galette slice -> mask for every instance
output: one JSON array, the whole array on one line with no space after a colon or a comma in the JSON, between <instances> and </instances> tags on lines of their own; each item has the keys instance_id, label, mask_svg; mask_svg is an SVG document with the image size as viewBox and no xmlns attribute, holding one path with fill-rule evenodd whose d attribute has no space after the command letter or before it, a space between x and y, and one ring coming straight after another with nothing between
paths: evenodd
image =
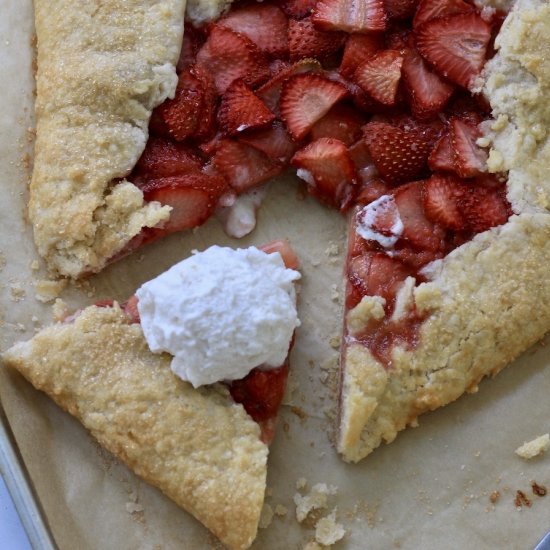
<instances>
[{"instance_id":1,"label":"galette slice","mask_svg":"<svg viewBox=\"0 0 550 550\"><path fill-rule=\"evenodd\" d=\"M278 278L278 283L270 286L274 297L286 311L263 312L251 306L248 318L225 330L256 330L273 338L268 350L261 350L252 342L249 350L233 350L237 360L258 362L246 376L239 375L240 366L236 364L228 372L226 363L216 365L215 353L223 352L223 345L206 344L203 348L192 337L197 326L192 314L201 311L200 305L186 316L187 323L182 329L197 352L209 366L205 371L191 356L187 362L165 353L152 353L140 321L158 318L150 313L151 297L143 287L137 292L148 305L141 307L135 296L123 305L104 303L88 307L57 324L43 329L29 341L17 343L3 355L4 363L20 372L38 389L47 393L58 405L78 418L99 442L147 482L157 487L211 530L227 547L237 550L248 548L255 538L265 493L268 443L272 439L278 410L283 396L288 370L288 355L297 321L290 305L294 298L293 283L300 274L284 266L281 256L251 248L246 250L210 249L210 259L222 253L226 260L237 253L233 268L246 256L256 271L266 268ZM286 261L296 268L296 258L287 243L274 243L268 247L269 252L283 251ZM205 288L213 281L197 280L194 295L209 301ZM212 309L213 314L201 324L221 325L210 295L210 303L203 310ZM208 250L195 256L191 271L196 271L198 262L203 262ZM186 270L178 269L170 280L184 279ZM159 330L172 334L179 328L165 326ZM228 334L229 344L235 344L238 334ZM224 333L203 335L223 339ZM164 307L161 299L155 302L158 309ZM230 292L226 287L221 289L231 300ZM180 291L190 292L183 282ZM196 388L182 378L191 379ZM188 353L185 343L179 348ZM218 368L218 376L211 373ZM177 309L169 315L178 315Z\"/></svg>"}]
</instances>

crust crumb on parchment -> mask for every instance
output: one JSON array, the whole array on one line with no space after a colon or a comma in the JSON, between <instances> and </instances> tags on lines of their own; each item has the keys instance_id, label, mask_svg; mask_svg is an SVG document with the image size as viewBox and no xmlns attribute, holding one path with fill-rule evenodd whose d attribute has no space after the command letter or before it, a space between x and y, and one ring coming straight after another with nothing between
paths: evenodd
<instances>
[{"instance_id":1,"label":"crust crumb on parchment","mask_svg":"<svg viewBox=\"0 0 550 550\"><path fill-rule=\"evenodd\" d=\"M527 442L526 442L515 450L515 453L522 458L528 460L535 457L540 455L546 451L550 448L550 434L547 433Z\"/></svg>"},{"instance_id":2,"label":"crust crumb on parchment","mask_svg":"<svg viewBox=\"0 0 550 550\"><path fill-rule=\"evenodd\" d=\"M35 297L39 302L47 303L55 301L60 295L67 285L67 280L65 279L50 280L46 279L40 279L33 284L36 291Z\"/></svg>"}]
</instances>

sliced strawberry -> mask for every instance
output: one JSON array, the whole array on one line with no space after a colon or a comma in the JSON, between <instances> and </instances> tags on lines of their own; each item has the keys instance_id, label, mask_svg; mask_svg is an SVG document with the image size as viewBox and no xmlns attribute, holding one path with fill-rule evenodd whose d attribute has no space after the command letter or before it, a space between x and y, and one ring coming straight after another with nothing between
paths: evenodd
<instances>
[{"instance_id":1,"label":"sliced strawberry","mask_svg":"<svg viewBox=\"0 0 550 550\"><path fill-rule=\"evenodd\" d=\"M227 89L222 98L218 113L218 120L221 131L228 135L236 135L245 130L265 126L274 120L275 116L265 105L246 85L242 80L235 80Z\"/></svg>"},{"instance_id":2,"label":"sliced strawberry","mask_svg":"<svg viewBox=\"0 0 550 550\"><path fill-rule=\"evenodd\" d=\"M414 45L411 30L409 25L404 23L394 23L391 28L384 33L384 49L399 50L402 54L405 50Z\"/></svg>"},{"instance_id":3,"label":"sliced strawberry","mask_svg":"<svg viewBox=\"0 0 550 550\"><path fill-rule=\"evenodd\" d=\"M383 39L381 33L374 33L370 34L352 34L348 36L345 46L340 69L341 74L347 78L352 78L358 66L362 64L371 57L383 47Z\"/></svg>"},{"instance_id":4,"label":"sliced strawberry","mask_svg":"<svg viewBox=\"0 0 550 550\"><path fill-rule=\"evenodd\" d=\"M271 159L286 164L296 151L298 146L291 138L283 124L278 121L276 121L268 127L250 131L244 133L239 137L239 141L255 148L261 151Z\"/></svg>"},{"instance_id":5,"label":"sliced strawberry","mask_svg":"<svg viewBox=\"0 0 550 550\"><path fill-rule=\"evenodd\" d=\"M218 21L217 24L230 29L247 37L263 52L274 57L282 57L288 55L287 24L287 19L282 11L278 7L268 4L255 3L248 5L236 7Z\"/></svg>"},{"instance_id":6,"label":"sliced strawberry","mask_svg":"<svg viewBox=\"0 0 550 550\"><path fill-rule=\"evenodd\" d=\"M434 147L436 143L446 130L445 124L438 118L431 121L419 121L410 115L402 113L396 113L388 116L378 116L373 117L372 121L387 122L409 133L416 133L421 139L427 143L430 149Z\"/></svg>"},{"instance_id":7,"label":"sliced strawberry","mask_svg":"<svg viewBox=\"0 0 550 550\"><path fill-rule=\"evenodd\" d=\"M240 380L232 381L229 385L230 392L236 403L242 404L248 414L257 422L262 423L276 416L283 398L288 374L288 362L282 366L265 370L257 368L253 369L246 377ZM270 430L271 439L273 435ZM267 435L263 433L263 438Z\"/></svg>"},{"instance_id":8,"label":"sliced strawberry","mask_svg":"<svg viewBox=\"0 0 550 550\"><path fill-rule=\"evenodd\" d=\"M372 98L386 106L392 106L396 102L398 86L401 79L401 70L403 63L403 57L397 50L384 50L375 54L357 68L355 75L355 80Z\"/></svg>"},{"instance_id":9,"label":"sliced strawberry","mask_svg":"<svg viewBox=\"0 0 550 550\"><path fill-rule=\"evenodd\" d=\"M374 163L365 140L361 139L349 147L349 152L356 169L359 180L363 185L367 185L378 176L378 171Z\"/></svg>"},{"instance_id":10,"label":"sliced strawberry","mask_svg":"<svg viewBox=\"0 0 550 550\"><path fill-rule=\"evenodd\" d=\"M410 246L404 241L397 244L395 248L392 251L392 258L400 261L410 269L414 270L418 282L422 281L421 277L417 272L425 265L437 259L443 258L447 252L447 250L439 250L435 251L429 250L419 250Z\"/></svg>"},{"instance_id":11,"label":"sliced strawberry","mask_svg":"<svg viewBox=\"0 0 550 550\"><path fill-rule=\"evenodd\" d=\"M428 159L428 166L433 171L442 171L455 172L455 154L452 145L449 133L445 133L439 140L434 147Z\"/></svg>"},{"instance_id":12,"label":"sliced strawberry","mask_svg":"<svg viewBox=\"0 0 550 550\"><path fill-rule=\"evenodd\" d=\"M313 12L313 21L321 30L341 30L350 33L362 33L372 31L380 31L385 29L386 25L386 16L383 0L319 0Z\"/></svg>"},{"instance_id":13,"label":"sliced strawberry","mask_svg":"<svg viewBox=\"0 0 550 550\"><path fill-rule=\"evenodd\" d=\"M191 67L180 73L174 99L169 99L162 103L155 111L163 122L168 133L171 137L179 141L183 140L193 135L199 126L199 121L203 108L205 91L202 83L193 72Z\"/></svg>"},{"instance_id":14,"label":"sliced strawberry","mask_svg":"<svg viewBox=\"0 0 550 550\"><path fill-rule=\"evenodd\" d=\"M344 210L349 207L353 192L353 186L357 180L354 166L345 144L334 138L322 138L310 143L295 154L291 161L292 165L298 168L297 175L307 182L309 192L327 203L335 206Z\"/></svg>"},{"instance_id":15,"label":"sliced strawberry","mask_svg":"<svg viewBox=\"0 0 550 550\"><path fill-rule=\"evenodd\" d=\"M460 208L470 228L475 232L480 232L485 231L493 227L506 223L511 213L510 209L504 194L501 190L477 186L471 186L466 194L461 198Z\"/></svg>"},{"instance_id":16,"label":"sliced strawberry","mask_svg":"<svg viewBox=\"0 0 550 550\"><path fill-rule=\"evenodd\" d=\"M422 134L414 129L408 131L384 122L370 122L364 128L364 135L367 146L380 175L384 178L395 182L411 180L418 176L425 167L432 145Z\"/></svg>"},{"instance_id":17,"label":"sliced strawberry","mask_svg":"<svg viewBox=\"0 0 550 550\"><path fill-rule=\"evenodd\" d=\"M384 4L385 10L388 15L389 19L394 20L399 20L411 18L415 13L418 4L418 0L384 0Z\"/></svg>"},{"instance_id":18,"label":"sliced strawberry","mask_svg":"<svg viewBox=\"0 0 550 550\"><path fill-rule=\"evenodd\" d=\"M369 182L362 186L355 200L356 200L357 204L366 205L374 201L387 194L391 191L391 187L386 183L379 179L371 179Z\"/></svg>"},{"instance_id":19,"label":"sliced strawberry","mask_svg":"<svg viewBox=\"0 0 550 550\"><path fill-rule=\"evenodd\" d=\"M200 225L206 221L214 211L215 205L211 200L209 195L205 190L195 188L191 186L183 185L181 181L182 178L172 177L164 180L172 180L173 185L166 181L162 182L162 187L159 179L157 182L158 186L148 191L144 194L147 201L157 201L164 205L168 205L172 207L169 220L157 231L163 235L192 228Z\"/></svg>"},{"instance_id":20,"label":"sliced strawberry","mask_svg":"<svg viewBox=\"0 0 550 550\"><path fill-rule=\"evenodd\" d=\"M218 93L223 94L227 88L234 80L242 78L245 83L251 86L255 86L268 79L270 75L269 65L266 57L248 38L229 29L216 25L212 25L207 41L197 54L197 64L203 67L213 77Z\"/></svg>"},{"instance_id":21,"label":"sliced strawberry","mask_svg":"<svg viewBox=\"0 0 550 550\"><path fill-rule=\"evenodd\" d=\"M218 142L212 159L215 166L238 194L273 177L282 171L282 165L273 161L260 151L243 143L226 139Z\"/></svg>"},{"instance_id":22,"label":"sliced strawberry","mask_svg":"<svg viewBox=\"0 0 550 550\"><path fill-rule=\"evenodd\" d=\"M199 32L192 26L188 24L185 24L181 53L176 67L178 74L192 65L195 61L196 55L201 46L202 40Z\"/></svg>"},{"instance_id":23,"label":"sliced strawberry","mask_svg":"<svg viewBox=\"0 0 550 550\"><path fill-rule=\"evenodd\" d=\"M393 246L400 235L402 225L398 208L393 196L391 195L383 195L376 200L372 202L359 211L357 215L357 221L361 228L364 228L387 237L393 237L393 241L384 242L378 241L383 247Z\"/></svg>"},{"instance_id":24,"label":"sliced strawberry","mask_svg":"<svg viewBox=\"0 0 550 550\"><path fill-rule=\"evenodd\" d=\"M193 137L200 140L210 138L215 128L216 114L216 109L218 100L218 96L214 81L210 74L200 66L195 65L191 68L192 74L198 79L202 86L203 92L203 106L198 120L198 124Z\"/></svg>"},{"instance_id":25,"label":"sliced strawberry","mask_svg":"<svg viewBox=\"0 0 550 550\"><path fill-rule=\"evenodd\" d=\"M131 323L135 324L140 323L140 318L139 311L137 306L138 302L138 299L136 295L132 295L127 301L121 304L121 307L126 315L129 317Z\"/></svg>"},{"instance_id":26,"label":"sliced strawberry","mask_svg":"<svg viewBox=\"0 0 550 550\"><path fill-rule=\"evenodd\" d=\"M417 249L435 251L440 250L443 246L443 241L445 234L444 229L435 224L427 218L424 212L423 205L422 182L412 182L398 188L395 192L395 199L404 228L403 230L402 237Z\"/></svg>"},{"instance_id":27,"label":"sliced strawberry","mask_svg":"<svg viewBox=\"0 0 550 550\"><path fill-rule=\"evenodd\" d=\"M434 72L430 69L424 60L414 48L408 48L405 53L402 69L403 79L409 102L413 114L416 118L423 119L429 119L441 112L449 100L454 90L453 86L443 80Z\"/></svg>"},{"instance_id":28,"label":"sliced strawberry","mask_svg":"<svg viewBox=\"0 0 550 550\"><path fill-rule=\"evenodd\" d=\"M421 0L418 6L413 22L413 28L415 29L427 21L438 18L447 17L460 14L469 13L475 11L475 7L461 0Z\"/></svg>"},{"instance_id":29,"label":"sliced strawberry","mask_svg":"<svg viewBox=\"0 0 550 550\"><path fill-rule=\"evenodd\" d=\"M282 70L262 86L256 90L256 94L266 105L270 110L279 116L280 115L279 104L282 87L284 82L288 80L291 76L304 73L316 73L321 71L322 67L318 61L310 59L299 61L287 68Z\"/></svg>"},{"instance_id":30,"label":"sliced strawberry","mask_svg":"<svg viewBox=\"0 0 550 550\"><path fill-rule=\"evenodd\" d=\"M196 151L185 145L163 138L151 136L147 142L146 147L135 167L134 174L139 178L155 177L156 178L200 172L202 163L200 158Z\"/></svg>"},{"instance_id":31,"label":"sliced strawberry","mask_svg":"<svg viewBox=\"0 0 550 550\"><path fill-rule=\"evenodd\" d=\"M292 137L298 140L306 136L314 124L324 116L336 103L347 95L347 89L341 84L315 74L299 74L291 77L288 81L284 82L281 93L280 106L281 115Z\"/></svg>"},{"instance_id":32,"label":"sliced strawberry","mask_svg":"<svg viewBox=\"0 0 550 550\"><path fill-rule=\"evenodd\" d=\"M265 244L260 247L262 251L268 254L272 253L279 252L287 269L299 269L299 261L295 252L287 239L279 239Z\"/></svg>"},{"instance_id":33,"label":"sliced strawberry","mask_svg":"<svg viewBox=\"0 0 550 550\"><path fill-rule=\"evenodd\" d=\"M416 31L416 43L418 51L435 69L438 73L452 82L470 90L475 86L475 82L481 71L485 62L487 46L491 38L491 26L487 23L477 14L474 12L436 19L429 20L418 27Z\"/></svg>"},{"instance_id":34,"label":"sliced strawberry","mask_svg":"<svg viewBox=\"0 0 550 550\"><path fill-rule=\"evenodd\" d=\"M466 230L466 221L461 211L459 204L469 188L457 178L452 176L433 175L424 184L423 194L424 200L423 204L426 217L433 222L454 230Z\"/></svg>"},{"instance_id":35,"label":"sliced strawberry","mask_svg":"<svg viewBox=\"0 0 550 550\"><path fill-rule=\"evenodd\" d=\"M473 177L479 175L487 170L487 152L476 144L477 139L482 136L477 125L465 120L456 117L450 118L450 139L454 154L454 159L455 169L459 176L465 178Z\"/></svg>"},{"instance_id":36,"label":"sliced strawberry","mask_svg":"<svg viewBox=\"0 0 550 550\"><path fill-rule=\"evenodd\" d=\"M314 8L318 0L281 0L280 7L284 12L287 16L296 19L300 19L310 15Z\"/></svg>"},{"instance_id":37,"label":"sliced strawberry","mask_svg":"<svg viewBox=\"0 0 550 550\"><path fill-rule=\"evenodd\" d=\"M314 141L322 137L332 137L341 141L348 146L354 143L362 137L362 127L365 123L366 119L362 113L353 107L345 104L340 103L335 105L325 116L315 123L311 130L310 135L311 140Z\"/></svg>"},{"instance_id":38,"label":"sliced strawberry","mask_svg":"<svg viewBox=\"0 0 550 550\"><path fill-rule=\"evenodd\" d=\"M359 256L352 258L348 266L348 279L363 295L380 296L390 301L395 295L401 283L411 274L411 270L399 261L391 258L383 253L373 252L367 252Z\"/></svg>"},{"instance_id":39,"label":"sliced strawberry","mask_svg":"<svg viewBox=\"0 0 550 550\"><path fill-rule=\"evenodd\" d=\"M288 42L291 62L306 58L314 58L322 60L337 52L343 45L347 34L339 32L326 32L318 30L313 24L311 18L307 18L297 21L291 19L288 24Z\"/></svg>"}]
</instances>

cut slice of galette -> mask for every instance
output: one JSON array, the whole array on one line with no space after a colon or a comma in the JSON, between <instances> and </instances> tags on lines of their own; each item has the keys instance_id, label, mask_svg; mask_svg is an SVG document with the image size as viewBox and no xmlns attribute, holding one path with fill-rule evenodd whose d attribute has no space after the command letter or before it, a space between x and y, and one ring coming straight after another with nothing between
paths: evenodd
<instances>
[{"instance_id":1,"label":"cut slice of galette","mask_svg":"<svg viewBox=\"0 0 550 550\"><path fill-rule=\"evenodd\" d=\"M43 329L29 341L17 343L2 355L3 363L15 369L64 409L80 420L98 442L148 483L155 486L209 528L228 548L238 550L248 548L256 536L266 488L268 445L274 437L276 420L285 389L289 366L288 358L297 321L293 283L299 276L296 257L287 242L278 241L263 248L268 254L255 248L236 250L215 247L184 261L145 285L125 303L102 302L79 311L54 325ZM271 296L243 302L240 318L233 316L230 327L218 309L221 295L236 300L250 290L246 281L215 285L208 290L202 275L216 271L215 263L221 258L226 262L217 268L242 276L246 269L251 277L267 277L266 286L257 285L257 290L269 290ZM170 345L158 338L162 332L169 341L177 332L179 354L153 353L151 341L163 349ZM239 346L239 339L255 336L260 342L270 338L266 346L240 344L241 349L229 358L225 348ZM168 308L164 294L173 290L175 284L185 296L183 302L172 292ZM205 338L205 345L199 354L196 338ZM257 306L259 301L267 301L268 312ZM166 326L170 319L179 318L177 324ZM196 318L199 311L207 312L202 320Z\"/></svg>"}]
</instances>

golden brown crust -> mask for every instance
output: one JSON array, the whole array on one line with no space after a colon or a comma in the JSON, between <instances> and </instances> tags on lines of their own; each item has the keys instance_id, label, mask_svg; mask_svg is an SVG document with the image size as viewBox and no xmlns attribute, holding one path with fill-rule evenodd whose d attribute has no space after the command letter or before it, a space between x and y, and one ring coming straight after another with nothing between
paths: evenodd
<instances>
[{"instance_id":1,"label":"golden brown crust","mask_svg":"<svg viewBox=\"0 0 550 550\"><path fill-rule=\"evenodd\" d=\"M170 371L170 356L150 353L139 325L130 323L119 307L101 308L93 306L84 310L73 323L54 325L43 330L28 342L18 343L4 354L3 360L9 366L17 369L37 388L47 393L63 408L78 418L97 440L147 482L158 487L169 497L196 517L230 548L238 550L248 548L256 534L264 497L266 477L267 446L261 442L259 427L221 386L197 391Z\"/></svg>"},{"instance_id":2,"label":"golden brown crust","mask_svg":"<svg viewBox=\"0 0 550 550\"><path fill-rule=\"evenodd\" d=\"M398 347L393 350L391 366L387 371L362 344L353 343L345 350L342 389L341 422L338 449L348 461L357 461L366 456L382 442L391 442L400 430L415 422L418 415L450 403L465 392L475 391L482 377L495 374L543 336L550 327L550 279L546 274L550 259L550 215L525 213L514 217L505 225L481 234L433 265L433 280L414 288L413 299L419 312L430 314L421 329L418 346L411 352Z\"/></svg>"},{"instance_id":3,"label":"golden brown crust","mask_svg":"<svg viewBox=\"0 0 550 550\"><path fill-rule=\"evenodd\" d=\"M113 181L125 177L135 164L145 146L151 110L174 92L177 82L174 68L181 45L185 0L130 0L123 2L115 0L92 0L81 5L69 0L35 0L35 12L38 58L36 114L37 122L34 169L31 185L29 209L37 247L51 269L65 276L77 277L83 273L98 271L144 227L154 226L168 218L170 209L155 203L145 204L141 191L127 181L113 186Z\"/></svg>"},{"instance_id":4,"label":"golden brown crust","mask_svg":"<svg viewBox=\"0 0 550 550\"><path fill-rule=\"evenodd\" d=\"M476 391L478 382L485 376L495 374L543 336L550 327L550 281L546 273L550 257L550 190L547 175L550 158L548 131L550 120L547 98L550 93L550 66L547 53L550 48L550 6L541 0L519 0L506 21L496 42L499 52L487 65L485 91L491 103L496 121L487 124L486 134L492 144L488 167L495 172L509 170L508 197L516 215L503 226L476 236L474 240L453 251L448 257L429 266L431 282L413 289L405 283L398 299L400 308L414 306L430 315L421 328L419 344L412 352L397 347L393 352L391 367L387 370L371 355L367 348L353 341L353 331L362 314L364 326L375 307L374 297L368 299L348 315L350 342L342 357L341 409L338 448L346 460L359 461L384 441L390 443L401 429L415 423L418 415L451 402L467 391Z\"/></svg>"}]
</instances>

